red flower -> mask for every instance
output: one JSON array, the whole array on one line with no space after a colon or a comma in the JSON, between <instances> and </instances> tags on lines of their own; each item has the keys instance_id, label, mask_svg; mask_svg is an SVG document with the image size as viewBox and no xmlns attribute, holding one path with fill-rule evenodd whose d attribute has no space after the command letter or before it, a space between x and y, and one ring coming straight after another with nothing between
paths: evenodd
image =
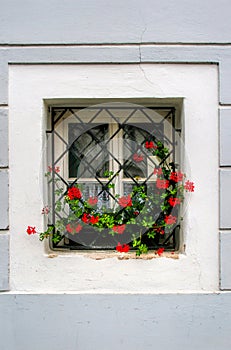
<instances>
[{"instance_id":1,"label":"red flower","mask_svg":"<svg viewBox=\"0 0 231 350\"><path fill-rule=\"evenodd\" d=\"M157 227L156 232L162 235L165 233L163 229L159 228L158 229Z\"/></svg>"},{"instance_id":2,"label":"red flower","mask_svg":"<svg viewBox=\"0 0 231 350\"><path fill-rule=\"evenodd\" d=\"M95 224L98 223L99 219L99 218L97 215L96 217L92 216L90 218L90 222L91 224Z\"/></svg>"},{"instance_id":3,"label":"red flower","mask_svg":"<svg viewBox=\"0 0 231 350\"><path fill-rule=\"evenodd\" d=\"M164 220L167 225L171 225L175 223L176 223L176 217L171 215L167 216L166 216Z\"/></svg>"},{"instance_id":4,"label":"red flower","mask_svg":"<svg viewBox=\"0 0 231 350\"><path fill-rule=\"evenodd\" d=\"M147 140L145 143L145 148L148 149L155 149L157 148L156 144L155 146L153 141L148 142Z\"/></svg>"},{"instance_id":5,"label":"red flower","mask_svg":"<svg viewBox=\"0 0 231 350\"><path fill-rule=\"evenodd\" d=\"M128 252L130 249L129 245L125 244L121 245L119 242L116 248L117 251L120 252Z\"/></svg>"},{"instance_id":6,"label":"red flower","mask_svg":"<svg viewBox=\"0 0 231 350\"><path fill-rule=\"evenodd\" d=\"M86 213L83 213L83 215L81 219L84 223L89 223L90 219L90 215Z\"/></svg>"},{"instance_id":7,"label":"red flower","mask_svg":"<svg viewBox=\"0 0 231 350\"><path fill-rule=\"evenodd\" d=\"M165 189L169 187L169 181L167 180L161 179L157 179L156 183L156 187L159 189Z\"/></svg>"},{"instance_id":8,"label":"red flower","mask_svg":"<svg viewBox=\"0 0 231 350\"><path fill-rule=\"evenodd\" d=\"M78 234L81 230L82 228L82 226L80 224L78 224L75 230Z\"/></svg>"},{"instance_id":9,"label":"red flower","mask_svg":"<svg viewBox=\"0 0 231 350\"><path fill-rule=\"evenodd\" d=\"M35 227L28 226L27 231L26 231L29 235L37 233L36 232L36 231Z\"/></svg>"},{"instance_id":10,"label":"red flower","mask_svg":"<svg viewBox=\"0 0 231 350\"><path fill-rule=\"evenodd\" d=\"M119 234L122 234L124 231L126 227L126 225L124 224L122 225L114 225L112 229L113 231Z\"/></svg>"},{"instance_id":11,"label":"red flower","mask_svg":"<svg viewBox=\"0 0 231 350\"><path fill-rule=\"evenodd\" d=\"M171 197L168 199L168 203L172 206L175 207L177 205L181 203L181 200L179 198L175 198Z\"/></svg>"},{"instance_id":12,"label":"red flower","mask_svg":"<svg viewBox=\"0 0 231 350\"><path fill-rule=\"evenodd\" d=\"M48 172L52 172L53 171L57 173L61 172L60 171L60 167L58 166L53 168L50 166L48 166Z\"/></svg>"},{"instance_id":13,"label":"red flower","mask_svg":"<svg viewBox=\"0 0 231 350\"><path fill-rule=\"evenodd\" d=\"M187 181L184 186L184 187L186 190L187 191L194 192L194 183L189 181Z\"/></svg>"},{"instance_id":14,"label":"red flower","mask_svg":"<svg viewBox=\"0 0 231 350\"><path fill-rule=\"evenodd\" d=\"M89 197L88 200L88 204L92 206L96 205L98 201L98 198L96 197Z\"/></svg>"},{"instance_id":15,"label":"red flower","mask_svg":"<svg viewBox=\"0 0 231 350\"><path fill-rule=\"evenodd\" d=\"M139 211L135 211L134 214L134 215L138 216L139 215Z\"/></svg>"},{"instance_id":16,"label":"red flower","mask_svg":"<svg viewBox=\"0 0 231 350\"><path fill-rule=\"evenodd\" d=\"M70 224L69 224L65 226L67 227L66 228L67 232L72 233L73 233L74 229L72 228Z\"/></svg>"},{"instance_id":17,"label":"red flower","mask_svg":"<svg viewBox=\"0 0 231 350\"><path fill-rule=\"evenodd\" d=\"M141 162L145 159L144 158L143 156L136 153L133 155L133 160L136 162Z\"/></svg>"},{"instance_id":18,"label":"red flower","mask_svg":"<svg viewBox=\"0 0 231 350\"><path fill-rule=\"evenodd\" d=\"M155 176L156 175L159 176L163 174L162 168L155 168L153 172Z\"/></svg>"},{"instance_id":19,"label":"red flower","mask_svg":"<svg viewBox=\"0 0 231 350\"><path fill-rule=\"evenodd\" d=\"M132 206L132 202L131 197L129 194L128 196L124 196L120 198L119 199L119 205L122 207L127 207Z\"/></svg>"},{"instance_id":20,"label":"red flower","mask_svg":"<svg viewBox=\"0 0 231 350\"><path fill-rule=\"evenodd\" d=\"M182 181L184 174L180 172L171 172L170 176L170 180L171 180L177 183L177 182Z\"/></svg>"},{"instance_id":21,"label":"red flower","mask_svg":"<svg viewBox=\"0 0 231 350\"><path fill-rule=\"evenodd\" d=\"M163 228L158 226L157 224L154 224L153 228L155 232L156 232L162 235L163 234L165 233Z\"/></svg>"},{"instance_id":22,"label":"red flower","mask_svg":"<svg viewBox=\"0 0 231 350\"><path fill-rule=\"evenodd\" d=\"M82 196L82 194L80 190L78 190L80 189L76 187L72 187L68 189L68 191L67 196L68 196L70 200L76 199L80 199Z\"/></svg>"},{"instance_id":23,"label":"red flower","mask_svg":"<svg viewBox=\"0 0 231 350\"><path fill-rule=\"evenodd\" d=\"M45 214L43 215L47 214L46 215L48 214L50 210L48 206L45 206L42 210L41 214Z\"/></svg>"},{"instance_id":24,"label":"red flower","mask_svg":"<svg viewBox=\"0 0 231 350\"><path fill-rule=\"evenodd\" d=\"M165 249L163 248L159 248L156 253L160 256L161 256Z\"/></svg>"}]
</instances>

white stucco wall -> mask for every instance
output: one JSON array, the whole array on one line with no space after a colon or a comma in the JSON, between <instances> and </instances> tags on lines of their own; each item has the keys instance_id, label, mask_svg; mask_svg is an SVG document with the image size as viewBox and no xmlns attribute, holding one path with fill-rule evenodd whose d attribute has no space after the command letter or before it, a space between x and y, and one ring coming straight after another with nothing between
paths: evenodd
<instances>
[{"instance_id":1,"label":"white stucco wall","mask_svg":"<svg viewBox=\"0 0 231 350\"><path fill-rule=\"evenodd\" d=\"M9 69L9 128L10 150L10 223L11 245L11 287L12 291L52 292L73 291L84 292L143 293L193 291L218 291L218 166L218 78L216 65L166 64L122 65L12 65ZM60 99L77 103L78 98L98 99L103 98L131 98L138 101L143 98L164 98L184 98L182 117L184 126L185 147L190 160L191 178L196 183L196 190L189 203L184 223L184 240L186 247L186 254L180 254L177 260L164 258L149 260L120 260L113 258L96 261L77 252L66 254L60 253L55 259L49 259L42 244L36 236L28 237L25 232L27 225L35 225L39 231L43 229L42 217L40 213L44 203L40 184L42 153L44 144L46 117L44 101Z\"/></svg>"}]
</instances>

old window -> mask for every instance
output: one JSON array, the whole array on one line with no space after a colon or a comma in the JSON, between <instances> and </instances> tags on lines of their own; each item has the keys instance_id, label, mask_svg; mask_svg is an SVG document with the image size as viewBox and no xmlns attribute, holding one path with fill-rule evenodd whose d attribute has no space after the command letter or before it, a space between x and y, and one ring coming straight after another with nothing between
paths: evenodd
<instances>
[{"instance_id":1,"label":"old window","mask_svg":"<svg viewBox=\"0 0 231 350\"><path fill-rule=\"evenodd\" d=\"M171 229L167 227L161 228L160 223L163 219L162 206L164 202L164 190L156 186L159 171L163 165L176 171L179 166L179 133L175 129L175 108L170 106L147 108L139 105L116 103L111 103L84 108L76 107L51 107L51 127L48 131L49 142L48 159L48 174L49 192L51 212L49 218L49 225L56 225L55 238L51 242L53 249L114 249L118 242L131 245L132 240L142 238L142 242L150 249L155 249L161 246L169 250L177 250L179 246L179 220ZM81 196L77 207L70 209L65 200L69 188L79 188ZM166 214L179 216L179 208L170 208ZM101 223L100 228L93 225L98 219ZM155 235L151 235L152 227L156 227ZM158 144L160 154L154 155Z\"/></svg>"}]
</instances>

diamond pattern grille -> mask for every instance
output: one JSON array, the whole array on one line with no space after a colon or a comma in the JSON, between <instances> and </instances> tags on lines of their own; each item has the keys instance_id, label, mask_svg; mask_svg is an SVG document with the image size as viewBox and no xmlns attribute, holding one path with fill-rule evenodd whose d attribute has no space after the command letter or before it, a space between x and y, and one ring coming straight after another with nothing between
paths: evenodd
<instances>
[{"instance_id":1,"label":"diamond pattern grille","mask_svg":"<svg viewBox=\"0 0 231 350\"><path fill-rule=\"evenodd\" d=\"M70 214L67 207L61 213L58 209L57 203L63 204L68 188L77 183L85 182L83 193L84 198L91 196L98 197L99 205L110 209L111 203L118 203L118 197L109 189L118 176L122 184L123 195L129 194L134 185L143 185L155 191L155 183L153 179L153 171L148 170L156 166L160 166L164 160L159 163L153 157L149 157L144 151L144 145L146 141L160 141L168 147L170 151L166 156L167 162L176 162L177 148L175 138L175 107L159 107L147 108L139 106L101 105L84 109L75 107L52 107L51 112L51 129L47 131L49 137L48 158L52 169L61 169L61 171L52 171L51 178L48 186L51 210L49 217L49 224L53 225L60 219ZM110 249L114 242L105 245L102 240L102 234L94 235L89 234L89 246L85 241L81 245L81 238L77 243L67 232L63 232L63 239L58 243L51 242L52 248L63 249ZM179 242L179 225L171 232L167 232L163 235L156 235L150 247L154 249L164 246L166 250L178 250ZM134 153L147 159L146 166L137 165L133 160ZM103 175L110 170L110 164L113 164L114 174L109 178ZM118 211L118 215L122 212L126 219L126 208L122 208ZM113 148L120 148L119 152L122 152L122 157L118 156L118 149ZM58 191L62 187L64 191ZM145 242L145 232L143 232ZM118 139L120 144L118 147Z\"/></svg>"}]
</instances>

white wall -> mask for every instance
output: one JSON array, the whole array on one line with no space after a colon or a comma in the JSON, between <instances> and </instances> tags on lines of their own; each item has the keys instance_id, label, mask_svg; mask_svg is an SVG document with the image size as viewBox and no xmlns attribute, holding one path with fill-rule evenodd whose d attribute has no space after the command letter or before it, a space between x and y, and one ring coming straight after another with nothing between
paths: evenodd
<instances>
[{"instance_id":1,"label":"white wall","mask_svg":"<svg viewBox=\"0 0 231 350\"><path fill-rule=\"evenodd\" d=\"M11 65L9 71L9 102L10 107L9 120L10 150L10 222L11 244L11 289L17 291L49 292L72 291L98 293L106 292L121 293L127 292L136 293L147 293L193 291L213 291L218 290L218 154L218 86L217 65L168 64L122 65ZM120 260L112 258L97 261L77 252L67 254L61 253L55 259L49 259L44 249L44 245L38 241L38 237L28 237L25 232L27 225L34 225L39 229L44 229L40 213L44 203L40 181L43 176L41 166L46 114L43 101L58 99L73 99L72 104L79 98L97 99L104 98L131 98L138 101L143 98L169 98L184 98L182 118L183 116L185 145L190 160L191 178L196 183L196 190L189 203L184 223L184 239L187 252L179 255L179 259L160 258L151 260ZM186 172L190 169L186 166Z\"/></svg>"}]
</instances>

